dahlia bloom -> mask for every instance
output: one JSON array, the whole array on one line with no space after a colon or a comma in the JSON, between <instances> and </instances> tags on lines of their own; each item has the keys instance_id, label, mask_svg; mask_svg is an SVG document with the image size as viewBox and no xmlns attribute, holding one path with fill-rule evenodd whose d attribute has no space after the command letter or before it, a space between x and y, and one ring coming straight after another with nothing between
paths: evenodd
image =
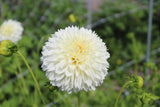
<instances>
[{"instance_id":1,"label":"dahlia bloom","mask_svg":"<svg viewBox=\"0 0 160 107\"><path fill-rule=\"evenodd\" d=\"M43 47L41 61L43 62L42 64L42 68L45 72L46 70L46 75L52 85L55 86L59 87L62 91L66 91L69 93L73 92L84 91L95 90L96 87L100 85L103 81L108 72L107 71L109 64L107 60L110 56L110 55L107 51L105 44L95 33L90 30L83 28L74 27L72 26L73 27L68 27L64 29L59 30L52 35Z\"/></svg>"},{"instance_id":2,"label":"dahlia bloom","mask_svg":"<svg viewBox=\"0 0 160 107\"><path fill-rule=\"evenodd\" d=\"M9 21L4 21L3 23L0 27L0 41L7 40L9 40L15 43L17 43L17 41L21 39L22 31L23 33L23 28L20 22L12 20L7 20Z\"/></svg>"}]
</instances>

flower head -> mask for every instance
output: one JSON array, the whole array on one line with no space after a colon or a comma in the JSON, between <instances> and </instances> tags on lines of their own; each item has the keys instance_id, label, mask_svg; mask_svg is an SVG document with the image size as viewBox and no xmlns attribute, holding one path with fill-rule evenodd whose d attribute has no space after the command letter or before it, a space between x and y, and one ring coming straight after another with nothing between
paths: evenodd
<instances>
[{"instance_id":1,"label":"flower head","mask_svg":"<svg viewBox=\"0 0 160 107\"><path fill-rule=\"evenodd\" d=\"M42 68L45 72L46 70L46 75L50 81L51 85L59 87L62 91L67 91L68 93L82 91L95 90L96 87L100 85L103 81L108 72L107 71L109 64L107 60L110 56L110 55L107 51L105 44L95 33L90 30L82 28L74 27L67 27L67 28L59 30L59 31L52 35L52 36L46 43L44 47L43 47L41 60L43 61Z\"/></svg>"},{"instance_id":2,"label":"flower head","mask_svg":"<svg viewBox=\"0 0 160 107\"><path fill-rule=\"evenodd\" d=\"M5 21L0 27L0 41L7 40L9 40L15 43L17 43L17 41L21 39L22 31L23 33L23 28L20 22L12 20L7 20L9 21Z\"/></svg>"}]
</instances>

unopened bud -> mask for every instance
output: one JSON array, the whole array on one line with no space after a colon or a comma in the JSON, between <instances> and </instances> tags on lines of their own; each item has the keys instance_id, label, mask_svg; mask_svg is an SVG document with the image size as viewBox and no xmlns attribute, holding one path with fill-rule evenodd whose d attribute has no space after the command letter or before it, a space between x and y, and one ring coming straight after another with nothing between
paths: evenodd
<instances>
[{"instance_id":1,"label":"unopened bud","mask_svg":"<svg viewBox=\"0 0 160 107\"><path fill-rule=\"evenodd\" d=\"M75 24L76 20L75 17L72 13L71 15L70 13L69 18L73 24L74 22Z\"/></svg>"},{"instance_id":2,"label":"unopened bud","mask_svg":"<svg viewBox=\"0 0 160 107\"><path fill-rule=\"evenodd\" d=\"M14 43L9 40L5 40L1 42L0 45L0 55L6 56L10 56L15 52L17 52L17 47Z\"/></svg>"},{"instance_id":3,"label":"unopened bud","mask_svg":"<svg viewBox=\"0 0 160 107\"><path fill-rule=\"evenodd\" d=\"M138 88L142 88L143 84L143 78L140 76L136 76L135 75L134 80L133 82L135 87Z\"/></svg>"},{"instance_id":4,"label":"unopened bud","mask_svg":"<svg viewBox=\"0 0 160 107\"><path fill-rule=\"evenodd\" d=\"M143 93L143 94L139 96L140 100L143 104L150 104L152 101L160 99L158 96L153 95L150 93Z\"/></svg>"}]
</instances>

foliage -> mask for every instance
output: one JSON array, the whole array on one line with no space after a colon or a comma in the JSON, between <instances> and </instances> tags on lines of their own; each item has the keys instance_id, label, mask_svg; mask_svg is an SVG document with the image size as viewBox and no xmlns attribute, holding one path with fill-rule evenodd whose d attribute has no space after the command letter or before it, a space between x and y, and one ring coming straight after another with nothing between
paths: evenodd
<instances>
[{"instance_id":1,"label":"foliage","mask_svg":"<svg viewBox=\"0 0 160 107\"><path fill-rule=\"evenodd\" d=\"M146 52L146 45L148 17L148 9L139 9L143 6L148 6L148 2L145 2L141 0L135 0L131 1L125 0L111 0L104 0L103 4L99 10L93 13L93 23L101 19L101 18L105 18L113 15L117 13L121 13L130 10L138 8L138 11L122 16L118 18L111 18L106 22L94 27L93 29L103 40L106 44L112 57L109 60L110 64L110 68L109 72L115 69L117 73L106 77L103 84L94 91L92 92L82 92L81 96L81 100L82 106L87 107L112 107L114 104L119 91L122 87L121 86L127 81L126 77L132 75L135 69L138 71L138 75L141 75L144 79L144 85L142 90L137 91L136 89L129 87L126 88L122 94L121 98L119 102L119 107L141 107L141 98L137 98L137 94L145 92L159 97L160 83L159 75L160 63L160 54L158 53L155 55L151 56L150 62L146 64L142 59ZM0 24L7 19L15 19L23 23L24 31L22 39L18 43L18 47L23 54L26 58L35 74L46 102L48 104L52 103L52 98L51 93L46 84L48 81L44 73L41 69L41 63L40 59L41 53L41 49L44 44L48 39L49 36L59 29L71 25L86 26L87 22L86 18L87 12L84 1L78 0L38 0L34 2L33 0L1 0L3 10L1 15ZM32 77L28 74L28 70L22 60L15 54L11 57L6 57L0 56L0 107L29 107L31 106L38 107L44 106L36 89ZM151 51L155 49L159 48L160 38L160 15L159 13L160 9L159 5L160 1L156 1L154 8L153 15L152 40ZM55 100L57 107L74 107L77 105L76 94L74 93L70 94L56 90ZM121 71L120 66L124 64L131 60L137 63L136 65L127 67ZM149 107L156 107L160 106L160 100L155 99ZM73 24L69 17L72 13L77 21ZM145 72L146 68L149 68L149 72L147 75ZM24 78L17 78L22 76L20 72L21 70Z\"/></svg>"}]
</instances>

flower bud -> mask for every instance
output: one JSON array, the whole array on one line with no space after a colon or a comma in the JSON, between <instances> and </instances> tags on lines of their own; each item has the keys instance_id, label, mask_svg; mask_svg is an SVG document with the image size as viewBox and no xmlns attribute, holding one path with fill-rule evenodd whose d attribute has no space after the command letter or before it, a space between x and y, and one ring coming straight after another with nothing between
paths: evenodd
<instances>
[{"instance_id":1,"label":"flower bud","mask_svg":"<svg viewBox=\"0 0 160 107\"><path fill-rule=\"evenodd\" d=\"M58 90L58 87L54 86L51 85L50 82L46 82L45 85L49 90L51 92L55 91L53 90Z\"/></svg>"},{"instance_id":2,"label":"flower bud","mask_svg":"<svg viewBox=\"0 0 160 107\"><path fill-rule=\"evenodd\" d=\"M5 40L1 42L0 45L0 55L6 56L10 56L15 52L17 51L17 47L14 43L9 40Z\"/></svg>"},{"instance_id":3,"label":"flower bud","mask_svg":"<svg viewBox=\"0 0 160 107\"><path fill-rule=\"evenodd\" d=\"M150 93L143 93L143 94L139 96L140 100L143 104L150 104L152 101L160 99L158 96L153 95Z\"/></svg>"},{"instance_id":4,"label":"flower bud","mask_svg":"<svg viewBox=\"0 0 160 107\"><path fill-rule=\"evenodd\" d=\"M75 24L76 20L74 14L70 14L69 17L69 18L73 24L74 22Z\"/></svg>"},{"instance_id":5,"label":"flower bud","mask_svg":"<svg viewBox=\"0 0 160 107\"><path fill-rule=\"evenodd\" d=\"M133 82L135 87L138 88L142 88L143 84L143 78L140 76L136 76L135 75L134 80Z\"/></svg>"}]
</instances>

